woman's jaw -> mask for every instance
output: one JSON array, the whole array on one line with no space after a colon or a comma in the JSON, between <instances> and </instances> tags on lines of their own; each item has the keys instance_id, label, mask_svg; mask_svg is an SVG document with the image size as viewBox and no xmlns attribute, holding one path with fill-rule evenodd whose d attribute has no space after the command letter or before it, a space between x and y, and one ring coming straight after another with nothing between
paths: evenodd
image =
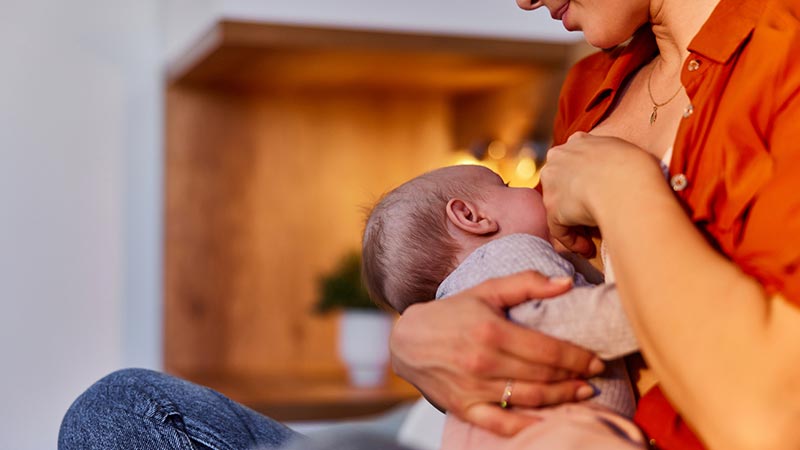
<instances>
[{"instance_id":1,"label":"woman's jaw","mask_svg":"<svg viewBox=\"0 0 800 450\"><path fill-rule=\"evenodd\" d=\"M625 42L634 34L636 30L649 21L649 14L650 0L543 0L539 1L523 0L518 0L517 4L524 9L531 10L543 6L547 8L552 18L561 21L565 29L569 31L583 31L585 40L590 44L599 48L612 48Z\"/></svg>"},{"instance_id":2,"label":"woman's jaw","mask_svg":"<svg viewBox=\"0 0 800 450\"><path fill-rule=\"evenodd\" d=\"M605 49L613 48L626 42L635 34L638 29L650 21L649 6L650 1L630 0L592 0L585 2L572 2L565 19L565 27L569 30L573 29L582 31L587 42L594 47ZM597 4L602 2L602 6Z\"/></svg>"}]
</instances>

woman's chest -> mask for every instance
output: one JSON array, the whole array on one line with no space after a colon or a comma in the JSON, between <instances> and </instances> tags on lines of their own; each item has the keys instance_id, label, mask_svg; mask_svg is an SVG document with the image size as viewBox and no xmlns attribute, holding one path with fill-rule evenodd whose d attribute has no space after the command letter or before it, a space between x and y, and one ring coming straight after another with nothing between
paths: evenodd
<instances>
[{"instance_id":1,"label":"woman's chest","mask_svg":"<svg viewBox=\"0 0 800 450\"><path fill-rule=\"evenodd\" d=\"M658 159L662 159L667 149L673 146L681 121L685 105L690 101L682 90L673 100L663 106L655 106L645 93L631 89L599 124L592 129L589 133L602 136L614 136L629 141L651 154Z\"/></svg>"}]
</instances>

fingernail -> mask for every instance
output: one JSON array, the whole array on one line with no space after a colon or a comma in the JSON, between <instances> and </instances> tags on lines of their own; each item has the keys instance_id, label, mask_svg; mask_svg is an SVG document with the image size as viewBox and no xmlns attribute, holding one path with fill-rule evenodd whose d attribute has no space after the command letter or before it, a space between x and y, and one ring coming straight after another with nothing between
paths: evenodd
<instances>
[{"instance_id":1,"label":"fingernail","mask_svg":"<svg viewBox=\"0 0 800 450\"><path fill-rule=\"evenodd\" d=\"M589 374L592 375L596 375L603 372L605 370L605 366L602 360L598 358L594 358L590 363L589 368L588 366Z\"/></svg>"},{"instance_id":2,"label":"fingernail","mask_svg":"<svg viewBox=\"0 0 800 450\"><path fill-rule=\"evenodd\" d=\"M596 387L587 384L580 387L576 392L576 396L577 400L584 400L588 399L592 397L596 394Z\"/></svg>"},{"instance_id":3,"label":"fingernail","mask_svg":"<svg viewBox=\"0 0 800 450\"><path fill-rule=\"evenodd\" d=\"M568 277L564 276L565 277L554 277L549 279L550 282L557 284L567 285L568 284L572 284L573 280L572 277Z\"/></svg>"}]
</instances>

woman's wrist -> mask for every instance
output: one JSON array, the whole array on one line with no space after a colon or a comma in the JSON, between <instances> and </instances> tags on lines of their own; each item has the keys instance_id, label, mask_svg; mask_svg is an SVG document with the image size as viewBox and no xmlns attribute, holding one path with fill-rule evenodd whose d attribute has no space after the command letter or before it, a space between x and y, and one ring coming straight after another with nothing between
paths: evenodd
<instances>
[{"instance_id":1,"label":"woman's wrist","mask_svg":"<svg viewBox=\"0 0 800 450\"><path fill-rule=\"evenodd\" d=\"M634 163L626 164L624 168L593 181L586 195L586 206L590 215L601 230L608 227L623 226L625 222L632 219L631 214L638 214L648 209L648 205L655 203L654 199L663 198L667 195L672 201L672 196L659 165L648 153Z\"/></svg>"}]
</instances>

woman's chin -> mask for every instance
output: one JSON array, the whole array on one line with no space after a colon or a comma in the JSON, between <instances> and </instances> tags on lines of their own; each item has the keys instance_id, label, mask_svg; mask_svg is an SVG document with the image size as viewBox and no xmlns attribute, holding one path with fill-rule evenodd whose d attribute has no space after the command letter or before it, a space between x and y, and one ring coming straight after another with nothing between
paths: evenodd
<instances>
[{"instance_id":1,"label":"woman's chin","mask_svg":"<svg viewBox=\"0 0 800 450\"><path fill-rule=\"evenodd\" d=\"M570 32L581 31L581 29L577 24L573 24L567 21L563 21L562 23L565 29Z\"/></svg>"},{"instance_id":2,"label":"woman's chin","mask_svg":"<svg viewBox=\"0 0 800 450\"><path fill-rule=\"evenodd\" d=\"M572 20L572 16L568 8L567 10L560 19L564 28L568 31L572 32L576 31L580 31L579 25Z\"/></svg>"}]
</instances>

